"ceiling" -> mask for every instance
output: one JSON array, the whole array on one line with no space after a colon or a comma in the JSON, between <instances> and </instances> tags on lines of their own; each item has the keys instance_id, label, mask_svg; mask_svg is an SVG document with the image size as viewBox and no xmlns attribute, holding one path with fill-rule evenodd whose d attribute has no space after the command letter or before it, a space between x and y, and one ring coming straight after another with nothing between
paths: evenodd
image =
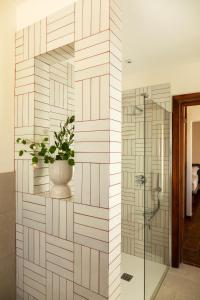
<instances>
[{"instance_id":1,"label":"ceiling","mask_svg":"<svg viewBox=\"0 0 200 300\"><path fill-rule=\"evenodd\" d=\"M123 59L132 58L132 64L128 65L124 63L124 71L132 71L136 72L154 68L176 64L189 63L200 60L200 0L122 0L123 24L123 33L122 37L123 43Z\"/></svg>"},{"instance_id":2,"label":"ceiling","mask_svg":"<svg viewBox=\"0 0 200 300\"><path fill-rule=\"evenodd\" d=\"M194 62L200 59L200 0L121 0L122 4L122 10L123 32L122 36L123 46L123 59L132 58L132 64L123 63L124 72L137 72L155 68L162 66ZM55 0L16 0L18 7L21 12L19 15L19 27L23 27L23 22L32 22L32 19L36 13L39 20L47 11L51 13L57 5L58 9L75 0L57 0L55 5ZM32 12L29 14L24 14L22 10L26 11L26 6L32 4ZM41 12L38 12L38 7L41 7Z\"/></svg>"}]
</instances>

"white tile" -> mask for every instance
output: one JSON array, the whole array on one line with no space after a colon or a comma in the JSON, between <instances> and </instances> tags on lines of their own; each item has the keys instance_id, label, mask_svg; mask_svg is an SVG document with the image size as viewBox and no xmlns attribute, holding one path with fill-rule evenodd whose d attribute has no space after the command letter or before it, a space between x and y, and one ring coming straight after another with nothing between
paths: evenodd
<instances>
[{"instance_id":1,"label":"white tile","mask_svg":"<svg viewBox=\"0 0 200 300\"><path fill-rule=\"evenodd\" d=\"M83 85L82 89L83 93L82 97L83 105L82 109L83 111L83 120L90 120L91 116L91 93L90 95L91 88L91 84L90 79L87 79L83 81Z\"/></svg>"},{"instance_id":2,"label":"white tile","mask_svg":"<svg viewBox=\"0 0 200 300\"><path fill-rule=\"evenodd\" d=\"M28 261L26 260L24 260L24 267L32 271L33 272L34 272L44 277L45 277L46 271L45 269Z\"/></svg>"},{"instance_id":3,"label":"white tile","mask_svg":"<svg viewBox=\"0 0 200 300\"><path fill-rule=\"evenodd\" d=\"M55 22L60 19L65 18L67 16L69 16L74 13L74 4L70 4L72 5L68 5L67 7L63 8L60 10L56 12L49 16L48 15L47 22L48 25Z\"/></svg>"},{"instance_id":4,"label":"white tile","mask_svg":"<svg viewBox=\"0 0 200 300\"><path fill-rule=\"evenodd\" d=\"M67 216L66 201L64 200L60 200L60 211L59 216L60 214L60 219L59 234L60 238L66 239L67 233L66 234L67 226L67 221L66 214Z\"/></svg>"},{"instance_id":5,"label":"white tile","mask_svg":"<svg viewBox=\"0 0 200 300\"><path fill-rule=\"evenodd\" d=\"M93 4L92 2L92 23L91 34L95 34L99 32L100 30L100 10L101 4L100 0L96 0Z\"/></svg>"},{"instance_id":6,"label":"white tile","mask_svg":"<svg viewBox=\"0 0 200 300\"><path fill-rule=\"evenodd\" d=\"M44 300L45 298L46 289L45 286L44 286L36 281L35 281L30 278L26 276L24 276L24 285L30 287L31 287L32 291L34 290L35 291L31 294L35 297L36 295L40 295L39 293L43 294ZM26 291L28 292L28 290L26 287L25 290Z\"/></svg>"},{"instance_id":7,"label":"white tile","mask_svg":"<svg viewBox=\"0 0 200 300\"><path fill-rule=\"evenodd\" d=\"M95 57L100 54L107 52L109 52L109 41L105 41L105 42L100 43L92 45L92 46L85 48L82 49L78 51L76 51L76 60L77 62L81 60L86 59L90 57Z\"/></svg>"},{"instance_id":8,"label":"white tile","mask_svg":"<svg viewBox=\"0 0 200 300\"><path fill-rule=\"evenodd\" d=\"M98 209L95 207L84 205L76 203L74 205L74 212L76 213L83 214L89 216L105 219L108 219L109 213L107 209L103 208L98 208Z\"/></svg>"},{"instance_id":9,"label":"white tile","mask_svg":"<svg viewBox=\"0 0 200 300\"><path fill-rule=\"evenodd\" d=\"M46 51L46 37L47 33L46 35L47 30L46 25L46 19L42 19L41 22L41 35L40 33L41 39L41 43L40 47L41 47L40 49L41 53L45 53Z\"/></svg>"},{"instance_id":10,"label":"white tile","mask_svg":"<svg viewBox=\"0 0 200 300\"><path fill-rule=\"evenodd\" d=\"M75 16L75 40L78 41L76 40L80 40L82 39L83 29L82 25L83 17L83 0L81 0L76 3Z\"/></svg>"},{"instance_id":11,"label":"white tile","mask_svg":"<svg viewBox=\"0 0 200 300\"><path fill-rule=\"evenodd\" d=\"M83 202L82 201L82 184L79 183L82 182L82 178L83 166L81 163L76 163L75 166L75 172L74 179L76 190L76 197L75 201L79 203Z\"/></svg>"},{"instance_id":12,"label":"white tile","mask_svg":"<svg viewBox=\"0 0 200 300\"><path fill-rule=\"evenodd\" d=\"M53 199L53 235L58 236L59 236L59 200L57 199Z\"/></svg>"},{"instance_id":13,"label":"white tile","mask_svg":"<svg viewBox=\"0 0 200 300\"><path fill-rule=\"evenodd\" d=\"M74 237L75 244L76 243L78 243L87 247L101 251L105 252L106 254L108 251L108 245L110 245L106 242L98 240L82 235L76 234L75 232Z\"/></svg>"},{"instance_id":14,"label":"white tile","mask_svg":"<svg viewBox=\"0 0 200 300\"><path fill-rule=\"evenodd\" d=\"M74 222L78 224L79 224L96 228L109 231L108 230L108 226L109 224L107 220L99 219L96 217L92 217L80 214L75 214L74 218Z\"/></svg>"},{"instance_id":15,"label":"white tile","mask_svg":"<svg viewBox=\"0 0 200 300\"><path fill-rule=\"evenodd\" d=\"M45 277L42 276L37 273L33 272L33 271L27 268L24 268L24 276L26 276L32 279L32 280L40 282L44 287L46 284L46 282Z\"/></svg>"},{"instance_id":16,"label":"white tile","mask_svg":"<svg viewBox=\"0 0 200 300\"><path fill-rule=\"evenodd\" d=\"M109 199L109 180L108 182L109 174L109 165L102 165L104 164L100 165L100 206L103 207L107 208L108 207Z\"/></svg>"},{"instance_id":17,"label":"white tile","mask_svg":"<svg viewBox=\"0 0 200 300\"><path fill-rule=\"evenodd\" d=\"M66 34L66 36L69 35L74 32L74 23L72 23L63 27L61 27L49 33L47 33L47 43L50 44L53 40L55 43L56 39L58 41L60 39L62 39ZM65 45L63 44L59 46Z\"/></svg>"},{"instance_id":18,"label":"white tile","mask_svg":"<svg viewBox=\"0 0 200 300\"><path fill-rule=\"evenodd\" d=\"M52 272L51 272L47 270L47 299L49 300L53 300L53 276Z\"/></svg>"},{"instance_id":19,"label":"white tile","mask_svg":"<svg viewBox=\"0 0 200 300\"><path fill-rule=\"evenodd\" d=\"M16 221L17 223L22 224L22 214L23 204L22 197L22 193L18 192L16 192Z\"/></svg>"},{"instance_id":20,"label":"white tile","mask_svg":"<svg viewBox=\"0 0 200 300\"><path fill-rule=\"evenodd\" d=\"M75 72L82 71L83 71L86 69L93 68L93 76L90 77L100 76L99 75L104 75L104 72L103 74L99 74L98 71L99 69L100 71L100 65L103 73L103 69L106 74L105 69L106 71L106 69L104 65L108 63L109 63L109 52L105 53L103 53L96 56L92 56L79 61L76 61L75 66ZM97 73L94 72L96 71ZM80 80L79 78L78 80Z\"/></svg>"},{"instance_id":21,"label":"white tile","mask_svg":"<svg viewBox=\"0 0 200 300\"><path fill-rule=\"evenodd\" d=\"M58 300L63 300L67 299L67 283L65 279L64 278L60 278L60 285L59 283L60 287L59 285L60 291L60 299Z\"/></svg>"},{"instance_id":22,"label":"white tile","mask_svg":"<svg viewBox=\"0 0 200 300\"><path fill-rule=\"evenodd\" d=\"M104 62L108 60L108 58L107 53L105 56L100 58L99 61L100 64L96 66L95 65L95 59L91 59L91 61L90 62L86 62L86 61L81 64L81 70L75 71L75 77L76 81L83 80L85 79L103 75L108 74L109 74L109 64L105 63ZM90 69L86 67L89 65L91 65Z\"/></svg>"},{"instance_id":23,"label":"white tile","mask_svg":"<svg viewBox=\"0 0 200 300\"><path fill-rule=\"evenodd\" d=\"M108 258L108 254L107 254L100 252L100 284L100 294L106 297L108 296L108 262L109 262Z\"/></svg>"},{"instance_id":24,"label":"white tile","mask_svg":"<svg viewBox=\"0 0 200 300\"><path fill-rule=\"evenodd\" d=\"M91 272L92 276L90 276L90 282L91 290L98 293L99 287L99 252L95 250L91 249Z\"/></svg>"},{"instance_id":25,"label":"white tile","mask_svg":"<svg viewBox=\"0 0 200 300\"><path fill-rule=\"evenodd\" d=\"M46 237L46 242L55 246L71 251L73 251L73 243L69 241L58 238L47 234ZM71 253L70 256L71 258Z\"/></svg>"},{"instance_id":26,"label":"white tile","mask_svg":"<svg viewBox=\"0 0 200 300\"><path fill-rule=\"evenodd\" d=\"M90 285L90 249L86 247L82 247L82 263L81 267L82 277L82 285L87 288L89 289Z\"/></svg>"},{"instance_id":27,"label":"white tile","mask_svg":"<svg viewBox=\"0 0 200 300\"><path fill-rule=\"evenodd\" d=\"M58 256L51 253L47 252L47 261L57 265L65 269L69 270L73 272L73 262L70 261Z\"/></svg>"},{"instance_id":28,"label":"white tile","mask_svg":"<svg viewBox=\"0 0 200 300\"><path fill-rule=\"evenodd\" d=\"M91 118L92 120L96 120L99 119L100 115L100 82L100 78L98 77L96 77L91 79Z\"/></svg>"},{"instance_id":29,"label":"white tile","mask_svg":"<svg viewBox=\"0 0 200 300\"><path fill-rule=\"evenodd\" d=\"M29 58L33 58L34 56L34 49L35 51L34 47L35 49L34 41L34 37L35 31L34 24L30 26L29 27Z\"/></svg>"},{"instance_id":30,"label":"white tile","mask_svg":"<svg viewBox=\"0 0 200 300\"><path fill-rule=\"evenodd\" d=\"M100 22L100 30L103 31L107 29L109 29L109 22L110 6L109 8L110 4L107 0L101 0L101 12L100 17L101 15Z\"/></svg>"},{"instance_id":31,"label":"white tile","mask_svg":"<svg viewBox=\"0 0 200 300\"><path fill-rule=\"evenodd\" d=\"M60 18L56 20L58 21L52 22L49 24L48 24L47 28L47 32L50 33L59 29L67 26L73 23L74 21L74 14L72 13L67 15Z\"/></svg>"},{"instance_id":32,"label":"white tile","mask_svg":"<svg viewBox=\"0 0 200 300\"><path fill-rule=\"evenodd\" d=\"M99 206L100 202L100 166L97 164L92 164L91 167L91 205L95 206Z\"/></svg>"},{"instance_id":33,"label":"white tile","mask_svg":"<svg viewBox=\"0 0 200 300\"><path fill-rule=\"evenodd\" d=\"M92 10L91 12L92 8L92 1L90 0L86 1L84 1L83 4L83 38L87 37L91 35L91 24Z\"/></svg>"},{"instance_id":34,"label":"white tile","mask_svg":"<svg viewBox=\"0 0 200 300\"><path fill-rule=\"evenodd\" d=\"M28 260L32 262L33 262L34 258L34 233L33 229L30 228L28 231Z\"/></svg>"},{"instance_id":35,"label":"white tile","mask_svg":"<svg viewBox=\"0 0 200 300\"><path fill-rule=\"evenodd\" d=\"M48 41L47 47L47 51L50 51L51 50L65 45L74 42L74 32L70 33L67 33L67 34L63 36L65 37L59 37L58 39L50 41L49 43ZM71 31L71 28L70 29Z\"/></svg>"},{"instance_id":36,"label":"white tile","mask_svg":"<svg viewBox=\"0 0 200 300\"><path fill-rule=\"evenodd\" d=\"M69 280L73 280L73 274L72 272L65 269L49 262L47 262L47 270L48 270L54 273L59 275L64 278Z\"/></svg>"},{"instance_id":37,"label":"white tile","mask_svg":"<svg viewBox=\"0 0 200 300\"><path fill-rule=\"evenodd\" d=\"M101 230L94 228L82 225L76 224L74 224L74 232L80 235L86 236L92 238L94 238L101 241L108 242L108 232L106 231Z\"/></svg>"},{"instance_id":38,"label":"white tile","mask_svg":"<svg viewBox=\"0 0 200 300\"><path fill-rule=\"evenodd\" d=\"M33 46L35 46L35 50L34 52L35 56L39 55L41 51L40 49L41 39L41 25L40 21L38 22L36 22L34 28L34 36L35 42L34 40L35 45Z\"/></svg>"},{"instance_id":39,"label":"white tile","mask_svg":"<svg viewBox=\"0 0 200 300\"><path fill-rule=\"evenodd\" d=\"M109 118L109 108L110 110L109 103L110 94L109 83L109 77L108 75L106 76L102 76L100 80L100 118L104 119Z\"/></svg>"},{"instance_id":40,"label":"white tile","mask_svg":"<svg viewBox=\"0 0 200 300\"><path fill-rule=\"evenodd\" d=\"M95 293L90 290L80 286L76 284L74 286L74 290L75 294L80 295L81 295L79 299L78 297L77 300L81 300L84 299L84 298L90 300L94 300L92 299L99 300L106 300L106 298L100 295ZM81 297L83 296L83 298Z\"/></svg>"},{"instance_id":41,"label":"white tile","mask_svg":"<svg viewBox=\"0 0 200 300\"><path fill-rule=\"evenodd\" d=\"M77 244L74 244L74 282L75 282L80 285L81 285L82 281L82 275L80 271L80 267L82 263L82 249L81 245Z\"/></svg>"},{"instance_id":42,"label":"white tile","mask_svg":"<svg viewBox=\"0 0 200 300\"><path fill-rule=\"evenodd\" d=\"M90 202L90 195L91 177L90 164L83 164L82 183L82 203L84 204L88 204L89 206Z\"/></svg>"},{"instance_id":43,"label":"white tile","mask_svg":"<svg viewBox=\"0 0 200 300\"><path fill-rule=\"evenodd\" d=\"M74 231L73 227L74 221L74 207L73 203L67 203L67 240L72 241L73 241L73 236L74 232L72 231Z\"/></svg>"}]
</instances>

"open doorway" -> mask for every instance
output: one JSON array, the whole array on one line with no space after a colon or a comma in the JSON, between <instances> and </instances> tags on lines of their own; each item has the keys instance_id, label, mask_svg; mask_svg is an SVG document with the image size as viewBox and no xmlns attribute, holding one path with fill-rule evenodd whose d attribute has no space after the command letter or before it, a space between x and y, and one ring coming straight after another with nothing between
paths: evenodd
<instances>
[{"instance_id":1,"label":"open doorway","mask_svg":"<svg viewBox=\"0 0 200 300\"><path fill-rule=\"evenodd\" d=\"M197 146L200 141L200 93L196 93L194 94L183 95L173 97L173 140L172 144L173 156L173 172L172 177L173 181L172 196L173 199L172 204L172 263L173 267L179 267L179 264L182 262L200 267L200 192L199 188L200 178L200 147Z\"/></svg>"},{"instance_id":2,"label":"open doorway","mask_svg":"<svg viewBox=\"0 0 200 300\"><path fill-rule=\"evenodd\" d=\"M187 119L186 142L186 187L185 210L184 227L183 236L182 259L184 263L200 267L200 146L200 105L193 106L187 106Z\"/></svg>"}]
</instances>

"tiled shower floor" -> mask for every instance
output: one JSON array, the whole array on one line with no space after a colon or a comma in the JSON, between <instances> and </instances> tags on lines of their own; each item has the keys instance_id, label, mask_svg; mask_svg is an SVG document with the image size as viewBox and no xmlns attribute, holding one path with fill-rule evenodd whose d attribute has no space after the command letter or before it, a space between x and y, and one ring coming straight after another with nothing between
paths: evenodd
<instances>
[{"instance_id":1,"label":"tiled shower floor","mask_svg":"<svg viewBox=\"0 0 200 300\"><path fill-rule=\"evenodd\" d=\"M141 258L123 253L122 254L122 270L121 268L122 273L128 273L133 275L133 279L129 282L122 280L121 283L122 290L121 291L121 300L144 300L144 260ZM145 282L146 288L146 295L145 300L150 300L156 289L160 281L164 276L167 270L166 266L161 264L150 261L146 261L146 268L145 266L146 274L146 284Z\"/></svg>"}]
</instances>

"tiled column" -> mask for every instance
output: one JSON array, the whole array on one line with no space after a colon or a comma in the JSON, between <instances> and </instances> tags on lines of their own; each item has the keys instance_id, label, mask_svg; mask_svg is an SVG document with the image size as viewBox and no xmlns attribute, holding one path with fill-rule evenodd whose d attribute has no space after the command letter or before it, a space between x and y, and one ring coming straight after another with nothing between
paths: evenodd
<instances>
[{"instance_id":1,"label":"tiled column","mask_svg":"<svg viewBox=\"0 0 200 300\"><path fill-rule=\"evenodd\" d=\"M59 63L59 56L68 59L75 43L75 73L76 83L75 87L76 95L75 102L76 130L75 139L76 155L74 203L69 203L64 200L53 199L35 194L46 190L46 181L49 173L40 174L41 170L33 171L29 156L24 156L22 160L16 155L17 195L17 299L59 299L75 300L86 299L91 300L118 299L120 295L120 281L121 205L120 201L121 187L121 164L120 160L121 144L121 50L120 33L121 29L120 10L118 0L78 0L75 5L67 7L21 31L16 34L16 137L21 136L32 139L38 136L44 136L55 125L55 118L59 122L66 113L73 112L73 76L67 76L67 108L64 102L66 88L52 69L52 64ZM53 80L60 84L55 84L55 94L52 88ZM49 105L55 103L55 107L50 110ZM54 120L51 124L51 116Z\"/></svg>"},{"instance_id":2,"label":"tiled column","mask_svg":"<svg viewBox=\"0 0 200 300\"><path fill-rule=\"evenodd\" d=\"M84 1L80 0L76 3L75 18L75 65L76 117L76 140L75 144L76 150L75 188L76 194L74 208L74 289L75 297L83 296L87 299L118 299L120 294L120 279L121 225L121 201L120 197L121 191L121 133L121 42L120 38L121 26L119 1L109 0Z\"/></svg>"}]
</instances>

